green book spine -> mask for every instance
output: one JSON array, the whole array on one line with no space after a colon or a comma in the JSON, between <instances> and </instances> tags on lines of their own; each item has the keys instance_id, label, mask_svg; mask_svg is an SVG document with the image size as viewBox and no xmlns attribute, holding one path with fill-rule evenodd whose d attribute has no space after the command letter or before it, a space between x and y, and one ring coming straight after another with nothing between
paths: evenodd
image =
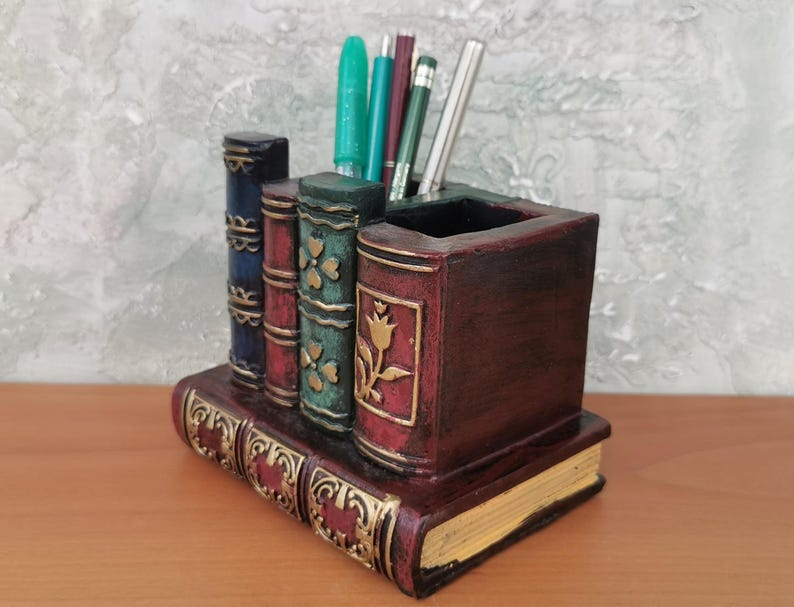
<instances>
[{"instance_id":1,"label":"green book spine","mask_svg":"<svg viewBox=\"0 0 794 607\"><path fill-rule=\"evenodd\" d=\"M345 432L351 429L353 421L354 359L356 310L355 295L357 265L356 239L359 228L383 220L385 211L385 190L383 184L361 180L332 173L322 173L300 179L299 185L299 249L298 253L299 279L298 286L301 342L299 355L300 375L300 411L309 419L327 430Z\"/></svg>"}]
</instances>

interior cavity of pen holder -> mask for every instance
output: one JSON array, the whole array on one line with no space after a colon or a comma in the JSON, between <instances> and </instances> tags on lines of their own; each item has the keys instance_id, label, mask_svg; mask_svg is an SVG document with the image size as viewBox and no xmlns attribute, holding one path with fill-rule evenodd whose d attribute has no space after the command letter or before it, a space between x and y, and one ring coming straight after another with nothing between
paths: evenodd
<instances>
[{"instance_id":1,"label":"interior cavity of pen holder","mask_svg":"<svg viewBox=\"0 0 794 607\"><path fill-rule=\"evenodd\" d=\"M387 223L415 231L434 238L444 238L456 235L493 229L535 218L540 215L512 208L499 207L479 200L467 198L439 204L434 204L402 210L400 213L387 216Z\"/></svg>"}]
</instances>

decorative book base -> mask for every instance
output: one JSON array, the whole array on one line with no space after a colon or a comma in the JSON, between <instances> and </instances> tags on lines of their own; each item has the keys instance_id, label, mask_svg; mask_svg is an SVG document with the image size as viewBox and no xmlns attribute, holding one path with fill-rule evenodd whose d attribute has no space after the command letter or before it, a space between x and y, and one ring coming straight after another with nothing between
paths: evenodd
<instances>
[{"instance_id":1,"label":"decorative book base","mask_svg":"<svg viewBox=\"0 0 794 607\"><path fill-rule=\"evenodd\" d=\"M306 421L297 410L274 406L259 392L236 386L228 364L183 379L173 391L172 410L174 425L181 438L198 453L239 478L245 479L263 498L273 502L287 514L308 524L321 537L365 566L392 579L404 593L416 597L427 596L452 579L513 542L554 520L558 516L598 492L605 482L599 471L601 442L611 433L607 421L586 411L533 436L483 465L467 465L442 477L405 477L368 462L345 436L331 436Z\"/></svg>"}]
</instances>

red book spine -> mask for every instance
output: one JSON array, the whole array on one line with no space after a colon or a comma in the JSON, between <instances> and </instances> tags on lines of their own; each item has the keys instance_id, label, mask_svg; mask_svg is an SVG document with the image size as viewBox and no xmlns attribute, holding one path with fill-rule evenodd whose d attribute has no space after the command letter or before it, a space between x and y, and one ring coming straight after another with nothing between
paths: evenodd
<instances>
[{"instance_id":1,"label":"red book spine","mask_svg":"<svg viewBox=\"0 0 794 607\"><path fill-rule=\"evenodd\" d=\"M435 430L437 423L441 337L443 328L441 292L446 270L440 263L403 254L360 236L358 246L357 337L355 379L356 422L353 433L354 442L360 452L381 465L399 472L426 475L435 473Z\"/></svg>"},{"instance_id":2,"label":"red book spine","mask_svg":"<svg viewBox=\"0 0 794 607\"><path fill-rule=\"evenodd\" d=\"M263 228L265 245L263 266L264 298L265 379L264 388L266 396L273 402L281 406L292 407L298 403L298 355L299 333L297 305L297 240L298 236L297 209L297 180L286 180L282 182L263 186L262 197Z\"/></svg>"},{"instance_id":3,"label":"red book spine","mask_svg":"<svg viewBox=\"0 0 794 607\"><path fill-rule=\"evenodd\" d=\"M387 193L393 177L395 162L400 141L404 116L408 101L411 83L411 65L414 48L414 36L398 35L396 41L389 109L385 142L382 181L385 185Z\"/></svg>"}]
</instances>

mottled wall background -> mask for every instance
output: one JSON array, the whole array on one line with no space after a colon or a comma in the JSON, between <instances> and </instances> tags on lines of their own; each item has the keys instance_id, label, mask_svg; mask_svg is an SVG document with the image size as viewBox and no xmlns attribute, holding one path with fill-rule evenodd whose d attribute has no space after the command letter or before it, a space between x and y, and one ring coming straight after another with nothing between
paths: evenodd
<instances>
[{"instance_id":1,"label":"mottled wall background","mask_svg":"<svg viewBox=\"0 0 794 607\"><path fill-rule=\"evenodd\" d=\"M435 55L441 64L419 156L422 163L464 38L479 37L489 45L448 177L488 189L602 214L586 388L593 391L794 393L794 10L789 0L771 1L423 1L346 2L2 0L0 8L0 380L168 382L226 359L229 326L225 307L224 176L220 144L224 132L256 128L291 138L293 175L330 168L334 125L336 60L345 35L360 33L373 55L383 32L414 30L421 50Z\"/></svg>"}]
</instances>

